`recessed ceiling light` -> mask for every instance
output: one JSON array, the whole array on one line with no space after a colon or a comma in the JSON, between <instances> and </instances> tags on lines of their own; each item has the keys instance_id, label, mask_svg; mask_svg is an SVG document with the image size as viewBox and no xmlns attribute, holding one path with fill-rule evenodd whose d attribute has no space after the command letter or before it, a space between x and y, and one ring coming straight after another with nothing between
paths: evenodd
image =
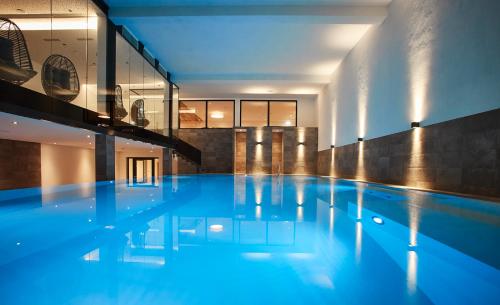
<instances>
[{"instance_id":1,"label":"recessed ceiling light","mask_svg":"<svg viewBox=\"0 0 500 305\"><path fill-rule=\"evenodd\" d=\"M89 142L89 145L92 145L92 142Z\"/></svg>"},{"instance_id":2,"label":"recessed ceiling light","mask_svg":"<svg viewBox=\"0 0 500 305\"><path fill-rule=\"evenodd\" d=\"M87 135L87 138L91 138L91 135Z\"/></svg>"},{"instance_id":3,"label":"recessed ceiling light","mask_svg":"<svg viewBox=\"0 0 500 305\"><path fill-rule=\"evenodd\" d=\"M57 145L57 143L55 142L52 143L55 145Z\"/></svg>"},{"instance_id":4,"label":"recessed ceiling light","mask_svg":"<svg viewBox=\"0 0 500 305\"><path fill-rule=\"evenodd\" d=\"M12 124L14 125L18 125L18 122L17 121L13 121Z\"/></svg>"},{"instance_id":5,"label":"recessed ceiling light","mask_svg":"<svg viewBox=\"0 0 500 305\"><path fill-rule=\"evenodd\" d=\"M125 143L128 145L131 143L127 142Z\"/></svg>"}]
</instances>

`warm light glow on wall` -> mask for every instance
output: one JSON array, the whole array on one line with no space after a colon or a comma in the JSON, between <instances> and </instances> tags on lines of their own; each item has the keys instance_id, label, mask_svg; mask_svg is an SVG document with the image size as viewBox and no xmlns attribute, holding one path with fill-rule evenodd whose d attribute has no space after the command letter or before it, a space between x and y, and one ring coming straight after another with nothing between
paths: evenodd
<instances>
[{"instance_id":1,"label":"warm light glow on wall","mask_svg":"<svg viewBox=\"0 0 500 305\"><path fill-rule=\"evenodd\" d=\"M357 145L358 145L358 156L356 174L356 179L363 180L365 180L365 174L364 155L364 141L360 141Z\"/></svg>"},{"instance_id":2,"label":"warm light glow on wall","mask_svg":"<svg viewBox=\"0 0 500 305\"><path fill-rule=\"evenodd\" d=\"M76 17L72 18L16 18L11 20L19 26L21 30L26 31L38 31L61 30L96 30L98 25L98 17Z\"/></svg>"},{"instance_id":3,"label":"warm light glow on wall","mask_svg":"<svg viewBox=\"0 0 500 305\"><path fill-rule=\"evenodd\" d=\"M411 186L420 187L419 182L427 180L425 172L426 165L424 164L423 151L423 145L424 129L419 127L420 128L413 128L410 132L412 133L411 148L411 152L409 157L409 161L407 169L406 180L406 185Z\"/></svg>"},{"instance_id":4,"label":"warm light glow on wall","mask_svg":"<svg viewBox=\"0 0 500 305\"><path fill-rule=\"evenodd\" d=\"M305 156L305 145L297 145L297 162L304 162ZM297 142L300 143L305 143L305 128L298 128L297 131Z\"/></svg>"},{"instance_id":5,"label":"warm light glow on wall","mask_svg":"<svg viewBox=\"0 0 500 305\"><path fill-rule=\"evenodd\" d=\"M408 35L408 49L406 53L408 57L410 104L408 108L410 121L419 122L425 119L427 113L429 94L429 87L432 72L433 48L436 44L434 40L436 31L434 27L437 22L437 11L429 11L419 22L414 24L412 30L412 35Z\"/></svg>"},{"instance_id":6,"label":"warm light glow on wall","mask_svg":"<svg viewBox=\"0 0 500 305\"><path fill-rule=\"evenodd\" d=\"M331 151L330 169L330 173L329 171L330 176L335 176L335 148L332 148Z\"/></svg>"},{"instance_id":7,"label":"warm light glow on wall","mask_svg":"<svg viewBox=\"0 0 500 305\"><path fill-rule=\"evenodd\" d=\"M261 128L257 128L255 131L255 140L257 144L256 144L255 151L255 161L259 163L263 161L263 144L258 144L263 142L263 129Z\"/></svg>"}]
</instances>

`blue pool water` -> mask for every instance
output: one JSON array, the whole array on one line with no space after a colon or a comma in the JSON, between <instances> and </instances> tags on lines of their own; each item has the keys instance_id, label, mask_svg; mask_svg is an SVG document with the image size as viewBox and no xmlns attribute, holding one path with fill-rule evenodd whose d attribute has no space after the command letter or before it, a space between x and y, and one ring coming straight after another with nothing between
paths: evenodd
<instances>
[{"instance_id":1,"label":"blue pool water","mask_svg":"<svg viewBox=\"0 0 500 305\"><path fill-rule=\"evenodd\" d=\"M155 187L114 183L71 185L41 190L35 189L0 192L0 304L93 304L201 304L205 305L270 304L500 304L500 204L496 203L325 178L301 176L263 176L201 175L194 176L165 177Z\"/></svg>"}]
</instances>

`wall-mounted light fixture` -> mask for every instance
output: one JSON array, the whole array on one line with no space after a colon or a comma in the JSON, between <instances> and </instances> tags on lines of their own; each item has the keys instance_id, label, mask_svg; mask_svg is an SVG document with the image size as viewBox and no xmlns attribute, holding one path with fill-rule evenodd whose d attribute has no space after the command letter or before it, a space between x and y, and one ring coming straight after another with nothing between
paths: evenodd
<instances>
[{"instance_id":1,"label":"wall-mounted light fixture","mask_svg":"<svg viewBox=\"0 0 500 305\"><path fill-rule=\"evenodd\" d=\"M335 148L335 145L331 145L331 149Z\"/></svg>"},{"instance_id":2,"label":"wall-mounted light fixture","mask_svg":"<svg viewBox=\"0 0 500 305\"><path fill-rule=\"evenodd\" d=\"M420 126L420 122L411 122L411 128L419 128Z\"/></svg>"},{"instance_id":3,"label":"wall-mounted light fixture","mask_svg":"<svg viewBox=\"0 0 500 305\"><path fill-rule=\"evenodd\" d=\"M256 145L261 145L264 143L262 141L258 141L257 143L256 141Z\"/></svg>"},{"instance_id":4,"label":"wall-mounted light fixture","mask_svg":"<svg viewBox=\"0 0 500 305\"><path fill-rule=\"evenodd\" d=\"M305 145L305 142L298 142L298 145Z\"/></svg>"},{"instance_id":5,"label":"wall-mounted light fixture","mask_svg":"<svg viewBox=\"0 0 500 305\"><path fill-rule=\"evenodd\" d=\"M356 140L358 140L358 142L360 142L364 141L364 139L360 137Z\"/></svg>"}]
</instances>

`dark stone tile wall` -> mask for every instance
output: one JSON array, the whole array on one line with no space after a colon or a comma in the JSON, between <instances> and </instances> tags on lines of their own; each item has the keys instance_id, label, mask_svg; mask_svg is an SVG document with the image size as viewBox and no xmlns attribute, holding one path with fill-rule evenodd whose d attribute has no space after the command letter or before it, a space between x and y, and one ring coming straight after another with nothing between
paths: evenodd
<instances>
[{"instance_id":1,"label":"dark stone tile wall","mask_svg":"<svg viewBox=\"0 0 500 305\"><path fill-rule=\"evenodd\" d=\"M173 174L181 174L179 175L188 174L195 174L199 173L199 170L198 165L190 161L179 155L178 154L175 158L174 156L174 162L176 162L176 170Z\"/></svg>"},{"instance_id":2,"label":"dark stone tile wall","mask_svg":"<svg viewBox=\"0 0 500 305\"><path fill-rule=\"evenodd\" d=\"M315 175L317 167L318 128L312 127L300 127L296 128L286 127L284 129L283 141L284 145L284 174L300 174ZM299 142L304 143L300 146Z\"/></svg>"},{"instance_id":3,"label":"dark stone tile wall","mask_svg":"<svg viewBox=\"0 0 500 305\"><path fill-rule=\"evenodd\" d=\"M500 109L495 110L403 132L340 147L318 152L318 174L343 178L356 179L421 188L483 196L500 197ZM332 154L334 161L332 165Z\"/></svg>"},{"instance_id":4,"label":"dark stone tile wall","mask_svg":"<svg viewBox=\"0 0 500 305\"><path fill-rule=\"evenodd\" d=\"M38 143L25 142L0 139L0 190L20 188L37 187L41 187L41 145Z\"/></svg>"},{"instance_id":5,"label":"dark stone tile wall","mask_svg":"<svg viewBox=\"0 0 500 305\"><path fill-rule=\"evenodd\" d=\"M278 150L277 139L275 134L275 141L273 146L273 130L280 130L283 146L281 173L290 174L316 174L317 160L318 128L289 127L277 128L269 127L253 128L243 128L246 132L238 132L239 129L178 129L178 137L202 151L202 157L201 172L214 173L233 173L234 166L236 166L236 173L261 174L272 174L273 147ZM298 145L299 140L304 142L304 145ZM262 144L256 145L259 140ZM275 151L274 157L278 156Z\"/></svg>"},{"instance_id":6,"label":"dark stone tile wall","mask_svg":"<svg viewBox=\"0 0 500 305\"><path fill-rule=\"evenodd\" d=\"M233 156L234 138L233 129L229 128L219 129L178 129L178 137L188 143L202 151L201 172L216 173L233 173Z\"/></svg>"}]
</instances>

